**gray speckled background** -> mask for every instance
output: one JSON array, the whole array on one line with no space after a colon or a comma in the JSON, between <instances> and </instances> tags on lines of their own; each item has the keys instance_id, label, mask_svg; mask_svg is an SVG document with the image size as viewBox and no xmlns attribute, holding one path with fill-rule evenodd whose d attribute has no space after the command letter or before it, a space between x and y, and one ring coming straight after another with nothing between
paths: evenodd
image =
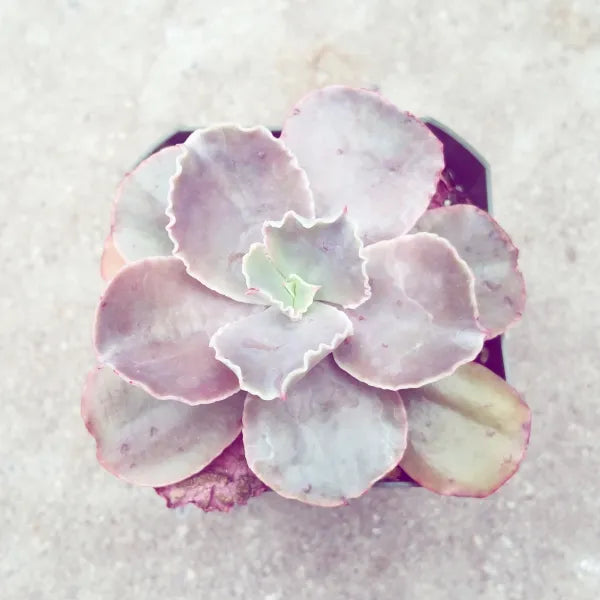
<instances>
[{"instance_id":1,"label":"gray speckled background","mask_svg":"<svg viewBox=\"0 0 600 600\"><path fill-rule=\"evenodd\" d=\"M458 599L596 600L600 592L600 374L600 248L598 208L600 181L600 5L597 0L447 1L151 0L3 0L0 4L0 188L1 326L0 481L0 596L4 599L201 599L314 600ZM114 186L140 154L175 127L224 120L278 125L293 101L308 89L334 82L376 87L403 108L439 119L467 138L492 164L496 215L520 247L530 296L525 320L511 332L506 346L512 381L524 393L534 412L531 450L519 474L496 495L484 501L440 498L423 491L377 490L339 510L322 510L267 495L229 515L169 512L155 493L123 484L96 466L93 443L79 419L79 396L84 374L92 363L90 333L93 308L101 290L98 263Z\"/></svg>"}]
</instances>

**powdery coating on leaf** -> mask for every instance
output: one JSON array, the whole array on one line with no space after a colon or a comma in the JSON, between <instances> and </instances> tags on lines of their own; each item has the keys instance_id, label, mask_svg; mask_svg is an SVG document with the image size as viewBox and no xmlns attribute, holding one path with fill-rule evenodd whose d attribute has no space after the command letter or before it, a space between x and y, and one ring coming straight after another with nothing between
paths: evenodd
<instances>
[{"instance_id":1,"label":"powdery coating on leaf","mask_svg":"<svg viewBox=\"0 0 600 600\"><path fill-rule=\"evenodd\" d=\"M480 323L488 332L489 339L500 334L522 316L526 297L524 279L518 267L518 251L504 230L485 212L474 206L464 205L456 205L427 211L415 226L415 231L426 231L434 233L448 240L470 267L475 276L475 290L479 312Z\"/></svg>"},{"instance_id":2,"label":"powdery coating on leaf","mask_svg":"<svg viewBox=\"0 0 600 600\"><path fill-rule=\"evenodd\" d=\"M168 220L166 213L170 181L176 170L176 159L181 153L181 146L170 146L159 151L142 162L124 178L119 187L113 209L111 232L115 246L127 263L153 256L168 256L172 254L173 244L166 231Z\"/></svg>"},{"instance_id":3,"label":"powdery coating on leaf","mask_svg":"<svg viewBox=\"0 0 600 600\"><path fill-rule=\"evenodd\" d=\"M236 505L245 505L251 497L255 497L269 490L249 469L245 456L242 437L238 436L236 440L200 472L184 480L165 487L156 488L156 492L165 499L169 508L179 507L192 503L206 512L215 511L227 512Z\"/></svg>"},{"instance_id":4,"label":"powdery coating on leaf","mask_svg":"<svg viewBox=\"0 0 600 600\"><path fill-rule=\"evenodd\" d=\"M357 234L356 225L350 221L345 210L339 215L329 219L305 219L291 212L286 213L279 222L266 222L263 228L265 244L274 264L283 275L297 274L306 281L321 286L314 298L340 305L346 308L355 308L368 299L370 292L362 243Z\"/></svg>"},{"instance_id":5,"label":"powdery coating on leaf","mask_svg":"<svg viewBox=\"0 0 600 600\"><path fill-rule=\"evenodd\" d=\"M241 431L241 417L245 394L240 392L220 402L208 405L191 406L175 401L157 400L140 388L129 384L107 367L93 370L88 376L82 400L82 416L88 430L96 440L98 461L111 473L134 484L153 486L164 485L178 481L203 468L228 445Z\"/></svg>"},{"instance_id":6,"label":"powdery coating on leaf","mask_svg":"<svg viewBox=\"0 0 600 600\"><path fill-rule=\"evenodd\" d=\"M300 380L312 368L352 333L352 324L343 312L331 306L316 301L301 319L296 321L290 319L274 307L231 324L224 325L211 339L210 346L215 349L217 358L230 368L238 376L241 388L265 400L285 397L291 385Z\"/></svg>"},{"instance_id":7,"label":"powdery coating on leaf","mask_svg":"<svg viewBox=\"0 0 600 600\"><path fill-rule=\"evenodd\" d=\"M374 388L360 383L341 371L329 357L321 362L291 389L285 401L264 402L256 396L248 395L243 414L243 437L249 466L262 481L282 496L321 506L338 506L346 503L348 499L360 496L399 462L406 447L406 415L399 393Z\"/></svg>"},{"instance_id":8,"label":"powdery coating on leaf","mask_svg":"<svg viewBox=\"0 0 600 600\"><path fill-rule=\"evenodd\" d=\"M287 210L293 210L308 217L314 216L314 205L305 174L298 166L296 160L268 130L262 127L247 129L232 125L222 125L192 133L184 145L184 152L178 162L178 170L171 182L168 231L175 245L174 254L183 260L190 274L211 289L242 302L257 302L257 297L246 295L246 286L241 267L242 258L252 244L262 240L262 225L266 220L278 218Z\"/></svg>"},{"instance_id":9,"label":"powdery coating on leaf","mask_svg":"<svg viewBox=\"0 0 600 600\"><path fill-rule=\"evenodd\" d=\"M109 235L105 241L102 255L100 268L101 276L105 281L110 281L126 263L125 261L116 248L111 235Z\"/></svg>"},{"instance_id":10,"label":"powdery coating on leaf","mask_svg":"<svg viewBox=\"0 0 600 600\"><path fill-rule=\"evenodd\" d=\"M254 243L243 258L242 269L249 290L247 293L257 294L267 303L276 305L280 310L290 318L296 320L302 316L312 303L315 295L320 287L306 282L294 274L286 277L277 268L268 254L265 245L260 243Z\"/></svg>"},{"instance_id":11,"label":"powdery coating on leaf","mask_svg":"<svg viewBox=\"0 0 600 600\"><path fill-rule=\"evenodd\" d=\"M119 272L106 289L96 313L95 341L99 362L109 365L129 380L141 386L155 397L165 399L178 399L191 404L213 402L227 397L239 390L239 383L234 373L215 358L214 352L209 346L210 337L221 326L246 316L262 308L234 302L209 290L186 273L183 263L176 258L155 257L127 265Z\"/></svg>"},{"instance_id":12,"label":"powdery coating on leaf","mask_svg":"<svg viewBox=\"0 0 600 600\"><path fill-rule=\"evenodd\" d=\"M478 326L474 292L474 280L469 268L447 241L432 234L420 233L401 237L369 246L365 250L372 291L371 299L356 310L347 312L354 326L354 335L335 350L334 357L339 366L361 381L384 389L400 389L420 386L450 374L460 365L473 360L482 348L485 336Z\"/></svg>"},{"instance_id":13,"label":"powdery coating on leaf","mask_svg":"<svg viewBox=\"0 0 600 600\"><path fill-rule=\"evenodd\" d=\"M409 231L427 208L444 165L442 145L424 124L412 115L401 111L376 93L339 86L333 86L312 92L300 101L284 124L281 139L296 156L301 166L306 172L314 195L317 216L337 215L346 205L351 219L358 224L359 232L365 244L395 237Z\"/></svg>"},{"instance_id":14,"label":"powdery coating on leaf","mask_svg":"<svg viewBox=\"0 0 600 600\"><path fill-rule=\"evenodd\" d=\"M419 389L403 391L409 424L408 446L400 465L410 476L423 486L435 492L445 495L484 497L494 492L514 474L523 458L529 439L531 420L530 410L512 387L488 369L476 363L470 363L461 367L451 376Z\"/></svg>"}]
</instances>

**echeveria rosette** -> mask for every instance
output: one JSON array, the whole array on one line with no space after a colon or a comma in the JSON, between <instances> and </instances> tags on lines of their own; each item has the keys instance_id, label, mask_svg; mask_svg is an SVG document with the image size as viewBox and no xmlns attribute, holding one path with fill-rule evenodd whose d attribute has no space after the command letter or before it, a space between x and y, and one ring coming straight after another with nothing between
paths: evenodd
<instances>
[{"instance_id":1,"label":"echeveria rosette","mask_svg":"<svg viewBox=\"0 0 600 600\"><path fill-rule=\"evenodd\" d=\"M118 191L101 269L109 283L97 311L95 341L100 367L89 376L82 406L84 420L97 442L99 460L108 470L135 484L155 486L171 507L190 501L207 510L225 510L271 488L283 496L322 506L336 506L362 494L398 464L419 483L441 494L482 496L492 492L516 470L528 441L530 412L512 388L485 368L472 363L486 339L500 333L522 313L524 292L516 250L503 230L486 214L470 206L427 210L444 166L441 144L420 120L400 111L376 93L336 86L310 93L294 108L278 141L267 129L221 125L194 132L184 144L157 152L126 177Z\"/></svg>"}]
</instances>

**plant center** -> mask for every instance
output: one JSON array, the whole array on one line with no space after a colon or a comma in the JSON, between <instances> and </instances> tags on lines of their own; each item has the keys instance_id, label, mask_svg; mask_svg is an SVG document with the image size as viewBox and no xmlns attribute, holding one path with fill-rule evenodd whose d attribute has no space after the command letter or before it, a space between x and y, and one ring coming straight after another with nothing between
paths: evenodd
<instances>
[{"instance_id":1,"label":"plant center","mask_svg":"<svg viewBox=\"0 0 600 600\"><path fill-rule=\"evenodd\" d=\"M285 279L283 285L289 296L289 304L296 315L301 315L309 308L313 301L314 297L320 286L316 286L306 282L299 275L293 274Z\"/></svg>"}]
</instances>

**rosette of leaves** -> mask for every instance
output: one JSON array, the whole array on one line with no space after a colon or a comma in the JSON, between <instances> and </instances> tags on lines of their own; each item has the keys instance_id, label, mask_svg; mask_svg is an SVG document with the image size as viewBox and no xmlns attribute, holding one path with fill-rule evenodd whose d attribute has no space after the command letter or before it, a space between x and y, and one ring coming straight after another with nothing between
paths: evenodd
<instances>
[{"instance_id":1,"label":"rosette of leaves","mask_svg":"<svg viewBox=\"0 0 600 600\"><path fill-rule=\"evenodd\" d=\"M224 510L270 488L285 497L320 506L337 506L359 496L398 465L419 484L443 495L486 496L516 472L529 439L530 411L514 389L486 368L474 362L486 339L499 335L522 314L525 294L516 251L508 236L488 214L468 204L428 209L444 166L441 144L422 122L372 92L336 86L309 93L292 111L278 140L264 127L245 128L228 124L195 131L183 144L156 152L123 179L114 202L111 230L102 259L102 275L109 282L97 309L94 336L98 364L87 378L82 405L84 421L96 441L98 460L109 471L131 483L155 487L172 507L192 501L206 510Z\"/></svg>"}]
</instances>

